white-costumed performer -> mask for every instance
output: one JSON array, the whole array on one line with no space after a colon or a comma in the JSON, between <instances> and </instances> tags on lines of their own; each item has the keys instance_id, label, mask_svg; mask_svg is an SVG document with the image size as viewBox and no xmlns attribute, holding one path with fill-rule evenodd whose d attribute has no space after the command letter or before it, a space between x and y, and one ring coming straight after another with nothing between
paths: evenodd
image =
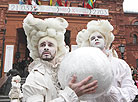
<instances>
[{"instance_id":1,"label":"white-costumed performer","mask_svg":"<svg viewBox=\"0 0 138 102\"><path fill-rule=\"evenodd\" d=\"M108 56L110 63L112 66L112 70L114 78L113 83L111 87L107 93L102 96L99 97L95 99L93 99L89 102L132 102L137 94L138 94L138 91L136 87L132 78L131 71L131 70L128 64L123 60L112 56L112 55L109 50L110 50L109 48L114 39L114 35L112 34L113 28L113 27L109 22L108 20L101 20L95 21L97 20L93 20L89 22L88 21L87 28L88 29L84 29L78 33L76 41L79 47L95 47L99 48Z\"/></svg>"},{"instance_id":2,"label":"white-costumed performer","mask_svg":"<svg viewBox=\"0 0 138 102\"><path fill-rule=\"evenodd\" d=\"M57 78L57 72L59 68L59 65L62 59L67 52L67 49L65 45L64 38L64 34L68 26L68 22L65 19L61 18L48 18L43 20L38 18L34 18L33 15L29 14L26 17L23 22L23 26L25 33L27 37L27 42L28 46L27 46L30 51L30 57L34 58L33 64L30 65L29 68L30 73L29 74L24 85L23 86L23 101L28 102L79 102L78 97L86 93L93 93L97 87L97 81L92 82L89 84L86 83L93 77L89 76L80 82L72 84L71 85L75 86L71 88L67 86L66 85L65 89L61 90ZM73 77L72 79L70 82L73 82Z\"/></svg>"},{"instance_id":3,"label":"white-costumed performer","mask_svg":"<svg viewBox=\"0 0 138 102\"><path fill-rule=\"evenodd\" d=\"M10 92L9 91L9 96L11 100L11 102L20 102L20 100L23 96L23 92L22 94L20 87L21 89L21 83L20 85L21 78L18 74L16 77L15 75L12 79L12 83L11 81L12 86Z\"/></svg>"}]
</instances>

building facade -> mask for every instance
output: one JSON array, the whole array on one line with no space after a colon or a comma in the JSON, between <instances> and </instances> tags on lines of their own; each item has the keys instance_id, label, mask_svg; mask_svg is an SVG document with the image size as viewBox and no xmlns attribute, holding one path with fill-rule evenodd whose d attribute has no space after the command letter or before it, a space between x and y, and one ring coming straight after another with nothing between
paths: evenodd
<instances>
[{"instance_id":1,"label":"building facade","mask_svg":"<svg viewBox=\"0 0 138 102\"><path fill-rule=\"evenodd\" d=\"M114 27L114 31L113 32L115 36L115 41L114 39L113 45L115 45L117 53L121 59L121 54L118 47L122 44L125 45L124 60L131 66L137 67L137 63L136 60L138 60L138 14L136 13L127 13L123 12L123 1L125 0L96 0L95 5L94 3L95 8L106 9L110 10L109 11L109 15L108 16L100 15L91 15L71 14L63 14L45 13L37 13L33 12L32 14L36 17L42 19L52 17L62 17L66 19L69 23L69 28L68 26L67 32L71 36L67 36L66 42L70 45L70 48L72 45L76 45L76 36L79 31L85 28L87 23L92 20L105 19L109 20L113 26ZM18 4L19 0L1 0L0 7L0 48L1 64L1 70L3 73L5 61L6 47L8 45L14 45L13 56L13 62L16 62L19 57L23 58L28 56L29 52L26 46L26 37L24 33L24 31L22 27L23 19L27 16L27 12L14 11L10 11L8 10L9 4ZM83 6L83 0L68 0L68 2L67 6L75 7L79 7ZM49 5L49 1L47 0L42 0L40 5ZM56 0L53 0L53 5L55 5ZM65 4L64 0L62 0L63 5ZM84 0L86 4L88 0ZM27 4L27 0L26 1L24 0Z\"/></svg>"}]
</instances>

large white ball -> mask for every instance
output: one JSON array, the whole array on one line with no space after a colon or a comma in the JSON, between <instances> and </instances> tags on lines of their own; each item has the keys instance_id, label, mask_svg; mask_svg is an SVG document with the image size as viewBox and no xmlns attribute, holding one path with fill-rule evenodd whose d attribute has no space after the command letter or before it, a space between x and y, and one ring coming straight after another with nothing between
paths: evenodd
<instances>
[{"instance_id":1,"label":"large white ball","mask_svg":"<svg viewBox=\"0 0 138 102\"><path fill-rule=\"evenodd\" d=\"M99 48L89 47L81 47L83 48L79 48L71 52L67 55L65 57L61 63L60 68L58 73L58 77L59 81L61 84L62 88L65 88L65 86L68 86L68 83L73 75L75 74L77 77L77 81L75 82L79 82L90 75L94 76L93 77L91 81L96 80L98 80L98 87L95 93L91 94L82 95L80 98L82 100L89 100L93 98L100 97L98 96L105 94L103 93L107 92L111 85L113 76L112 73L111 69L111 65L108 58L107 57Z\"/></svg>"}]
</instances>

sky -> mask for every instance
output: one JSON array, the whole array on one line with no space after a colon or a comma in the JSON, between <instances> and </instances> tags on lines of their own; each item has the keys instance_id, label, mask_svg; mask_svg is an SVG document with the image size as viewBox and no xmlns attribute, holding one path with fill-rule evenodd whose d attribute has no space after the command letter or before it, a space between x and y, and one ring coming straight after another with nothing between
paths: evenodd
<instances>
[{"instance_id":1,"label":"sky","mask_svg":"<svg viewBox=\"0 0 138 102\"><path fill-rule=\"evenodd\" d=\"M124 12L134 12L138 13L138 0L124 0L123 6Z\"/></svg>"}]
</instances>

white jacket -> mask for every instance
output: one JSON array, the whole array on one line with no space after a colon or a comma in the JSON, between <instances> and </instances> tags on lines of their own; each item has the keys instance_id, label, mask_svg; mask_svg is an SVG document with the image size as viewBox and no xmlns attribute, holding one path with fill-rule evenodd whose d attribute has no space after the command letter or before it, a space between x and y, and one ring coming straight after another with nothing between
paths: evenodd
<instances>
[{"instance_id":1,"label":"white jacket","mask_svg":"<svg viewBox=\"0 0 138 102\"><path fill-rule=\"evenodd\" d=\"M59 64L58 64L54 66L51 63L44 61L39 60L41 59L37 59L35 62L36 65L33 65L33 66L32 70L28 76L24 85L23 86L23 101L28 102L78 102L78 98L74 91L68 87L67 86L64 90L60 90L60 88L58 84L57 76L57 72L59 67Z\"/></svg>"},{"instance_id":2,"label":"white jacket","mask_svg":"<svg viewBox=\"0 0 138 102\"><path fill-rule=\"evenodd\" d=\"M131 71L131 70L128 64L123 60L118 58L112 57L110 59L112 67L112 70L114 78L112 85L109 91L107 92L109 93L103 94L105 95L98 97L100 98L90 100L87 102L132 102L134 99L137 94L138 96L138 90L136 86L135 87L134 82L132 78Z\"/></svg>"}]
</instances>

